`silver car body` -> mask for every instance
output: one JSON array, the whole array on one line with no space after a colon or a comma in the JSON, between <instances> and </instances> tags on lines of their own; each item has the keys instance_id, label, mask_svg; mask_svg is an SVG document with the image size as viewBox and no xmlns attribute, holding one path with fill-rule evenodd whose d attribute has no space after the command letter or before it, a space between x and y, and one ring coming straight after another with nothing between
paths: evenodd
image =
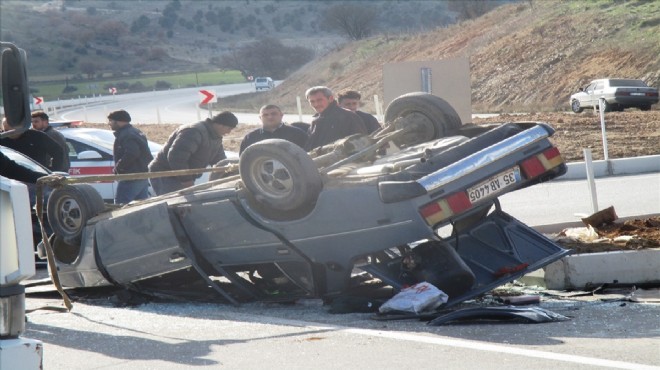
<instances>
[{"instance_id":1,"label":"silver car body","mask_svg":"<svg viewBox=\"0 0 660 370\"><path fill-rule=\"evenodd\" d=\"M571 95L569 102L573 111L577 113L581 112L583 109L598 108L600 98L604 99L606 104L606 111L611 110L620 111L626 108L630 108L634 107L646 110L650 109L651 105L658 103L658 89L648 86L643 80L629 79L620 79L602 79L594 80L580 91Z\"/></svg>"}]
</instances>

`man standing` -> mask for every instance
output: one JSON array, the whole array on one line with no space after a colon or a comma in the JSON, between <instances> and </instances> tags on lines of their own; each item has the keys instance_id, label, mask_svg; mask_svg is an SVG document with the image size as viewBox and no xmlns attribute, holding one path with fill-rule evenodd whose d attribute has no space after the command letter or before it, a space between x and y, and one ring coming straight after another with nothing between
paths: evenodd
<instances>
[{"instance_id":1,"label":"man standing","mask_svg":"<svg viewBox=\"0 0 660 370\"><path fill-rule=\"evenodd\" d=\"M204 168L226 158L222 142L222 138L238 125L238 118L230 112L224 111L213 117L197 123L180 127L169 137L166 144L149 165L149 172ZM179 190L194 185L194 179L202 175L185 175L168 177L154 178L150 180L154 191L159 195Z\"/></svg>"},{"instance_id":2,"label":"man standing","mask_svg":"<svg viewBox=\"0 0 660 370\"><path fill-rule=\"evenodd\" d=\"M309 133L309 138L304 148L308 151L317 148L353 134L366 134L367 132L361 119L355 113L339 107L335 100L332 92L328 87L322 86L318 86L310 88L306 92L306 97L309 103L317 113L313 117L312 123Z\"/></svg>"},{"instance_id":3,"label":"man standing","mask_svg":"<svg viewBox=\"0 0 660 370\"><path fill-rule=\"evenodd\" d=\"M244 137L240 145L239 154L241 153L250 145L263 140L275 138L289 141L294 143L304 149L308 137L305 131L295 127L287 125L282 122L283 114L281 110L278 106L270 104L261 107L259 116L262 123L262 128L257 129L250 132Z\"/></svg>"},{"instance_id":4,"label":"man standing","mask_svg":"<svg viewBox=\"0 0 660 370\"><path fill-rule=\"evenodd\" d=\"M29 157L53 171L67 172L63 162L64 155L62 147L55 142L46 134L40 131L34 130L25 130L19 129L14 133L0 140L0 145L11 148ZM4 131L9 131L13 129L6 120L6 118L3 118L2 125Z\"/></svg>"},{"instance_id":5,"label":"man standing","mask_svg":"<svg viewBox=\"0 0 660 370\"><path fill-rule=\"evenodd\" d=\"M358 110L360 106L361 100L361 95L358 91L352 90L346 90L338 95L338 103L341 108L347 109L354 112L361 118L365 125L368 133L371 133L381 128L381 127L378 121L375 117L368 113Z\"/></svg>"},{"instance_id":6,"label":"man standing","mask_svg":"<svg viewBox=\"0 0 660 370\"><path fill-rule=\"evenodd\" d=\"M148 165L153 158L149 148L146 136L139 130L130 124L131 118L128 112L121 110L112 112L108 116L108 124L114 132L115 138L113 149L114 165L113 173L118 174L144 173L148 172ZM145 179L139 179L135 180L119 180L114 201L115 204L125 204L135 200L140 200L148 198L148 192L149 182Z\"/></svg>"},{"instance_id":7,"label":"man standing","mask_svg":"<svg viewBox=\"0 0 660 370\"><path fill-rule=\"evenodd\" d=\"M49 116L45 112L41 111L32 112L31 117L32 129L43 132L48 135L51 139L61 146L63 150L63 167L62 171L66 172L70 169L69 153L69 149L63 134L51 127L49 123Z\"/></svg>"}]
</instances>

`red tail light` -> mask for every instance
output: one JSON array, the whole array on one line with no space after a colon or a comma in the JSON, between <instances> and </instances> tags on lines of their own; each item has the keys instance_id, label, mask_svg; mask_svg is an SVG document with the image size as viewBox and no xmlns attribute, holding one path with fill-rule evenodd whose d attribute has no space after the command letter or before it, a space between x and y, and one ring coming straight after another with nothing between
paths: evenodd
<instances>
[{"instance_id":1,"label":"red tail light","mask_svg":"<svg viewBox=\"0 0 660 370\"><path fill-rule=\"evenodd\" d=\"M616 91L615 94L615 96L630 96L630 92L626 91Z\"/></svg>"},{"instance_id":2,"label":"red tail light","mask_svg":"<svg viewBox=\"0 0 660 370\"><path fill-rule=\"evenodd\" d=\"M562 159L558 149L556 147L552 147L544 152L528 159L524 161L521 165L526 178L534 178L555 167L563 163L563 159Z\"/></svg>"}]
</instances>

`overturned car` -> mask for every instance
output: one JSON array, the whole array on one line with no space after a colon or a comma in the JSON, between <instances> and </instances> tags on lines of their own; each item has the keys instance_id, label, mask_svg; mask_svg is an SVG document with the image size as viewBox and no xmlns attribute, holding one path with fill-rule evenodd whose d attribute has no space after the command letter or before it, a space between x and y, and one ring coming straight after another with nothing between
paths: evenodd
<instances>
[{"instance_id":1,"label":"overturned car","mask_svg":"<svg viewBox=\"0 0 660 370\"><path fill-rule=\"evenodd\" d=\"M313 297L330 298L349 293L367 279L397 289L426 280L450 295L446 307L478 295L568 255L567 251L504 212L497 201L497 196L559 176L567 170L558 150L549 140L554 130L543 122L521 122L482 126L463 124L454 109L443 99L424 93L410 93L395 99L386 109L384 128L369 135L355 135L309 154L290 142L272 139L247 147L237 164L227 165L238 170L239 174L115 209L103 204L101 197L87 184L68 185L53 191L48 202L48 219L54 231L52 241L59 279L64 287L83 288L113 285L142 293L183 297L216 297L234 303L257 300L282 301ZM444 237L438 231L452 228Z\"/></svg>"}]
</instances>

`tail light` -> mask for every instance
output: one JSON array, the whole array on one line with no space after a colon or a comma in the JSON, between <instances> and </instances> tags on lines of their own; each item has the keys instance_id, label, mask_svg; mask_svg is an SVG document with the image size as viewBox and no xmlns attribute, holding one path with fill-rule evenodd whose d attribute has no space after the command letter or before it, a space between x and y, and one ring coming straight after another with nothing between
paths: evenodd
<instances>
[{"instance_id":1,"label":"tail light","mask_svg":"<svg viewBox=\"0 0 660 370\"><path fill-rule=\"evenodd\" d=\"M555 146L541 153L522 162L521 166L527 179L536 177L555 167L560 165L564 162L558 150Z\"/></svg>"},{"instance_id":2,"label":"tail light","mask_svg":"<svg viewBox=\"0 0 660 370\"><path fill-rule=\"evenodd\" d=\"M631 94L630 92L626 91L616 91L615 94L615 96L630 96Z\"/></svg>"},{"instance_id":3,"label":"tail light","mask_svg":"<svg viewBox=\"0 0 660 370\"><path fill-rule=\"evenodd\" d=\"M468 198L467 194L464 192L457 192L447 197L427 204L420 209L420 213L429 225L433 225L451 217L452 216L463 212L472 207L472 205Z\"/></svg>"}]
</instances>

